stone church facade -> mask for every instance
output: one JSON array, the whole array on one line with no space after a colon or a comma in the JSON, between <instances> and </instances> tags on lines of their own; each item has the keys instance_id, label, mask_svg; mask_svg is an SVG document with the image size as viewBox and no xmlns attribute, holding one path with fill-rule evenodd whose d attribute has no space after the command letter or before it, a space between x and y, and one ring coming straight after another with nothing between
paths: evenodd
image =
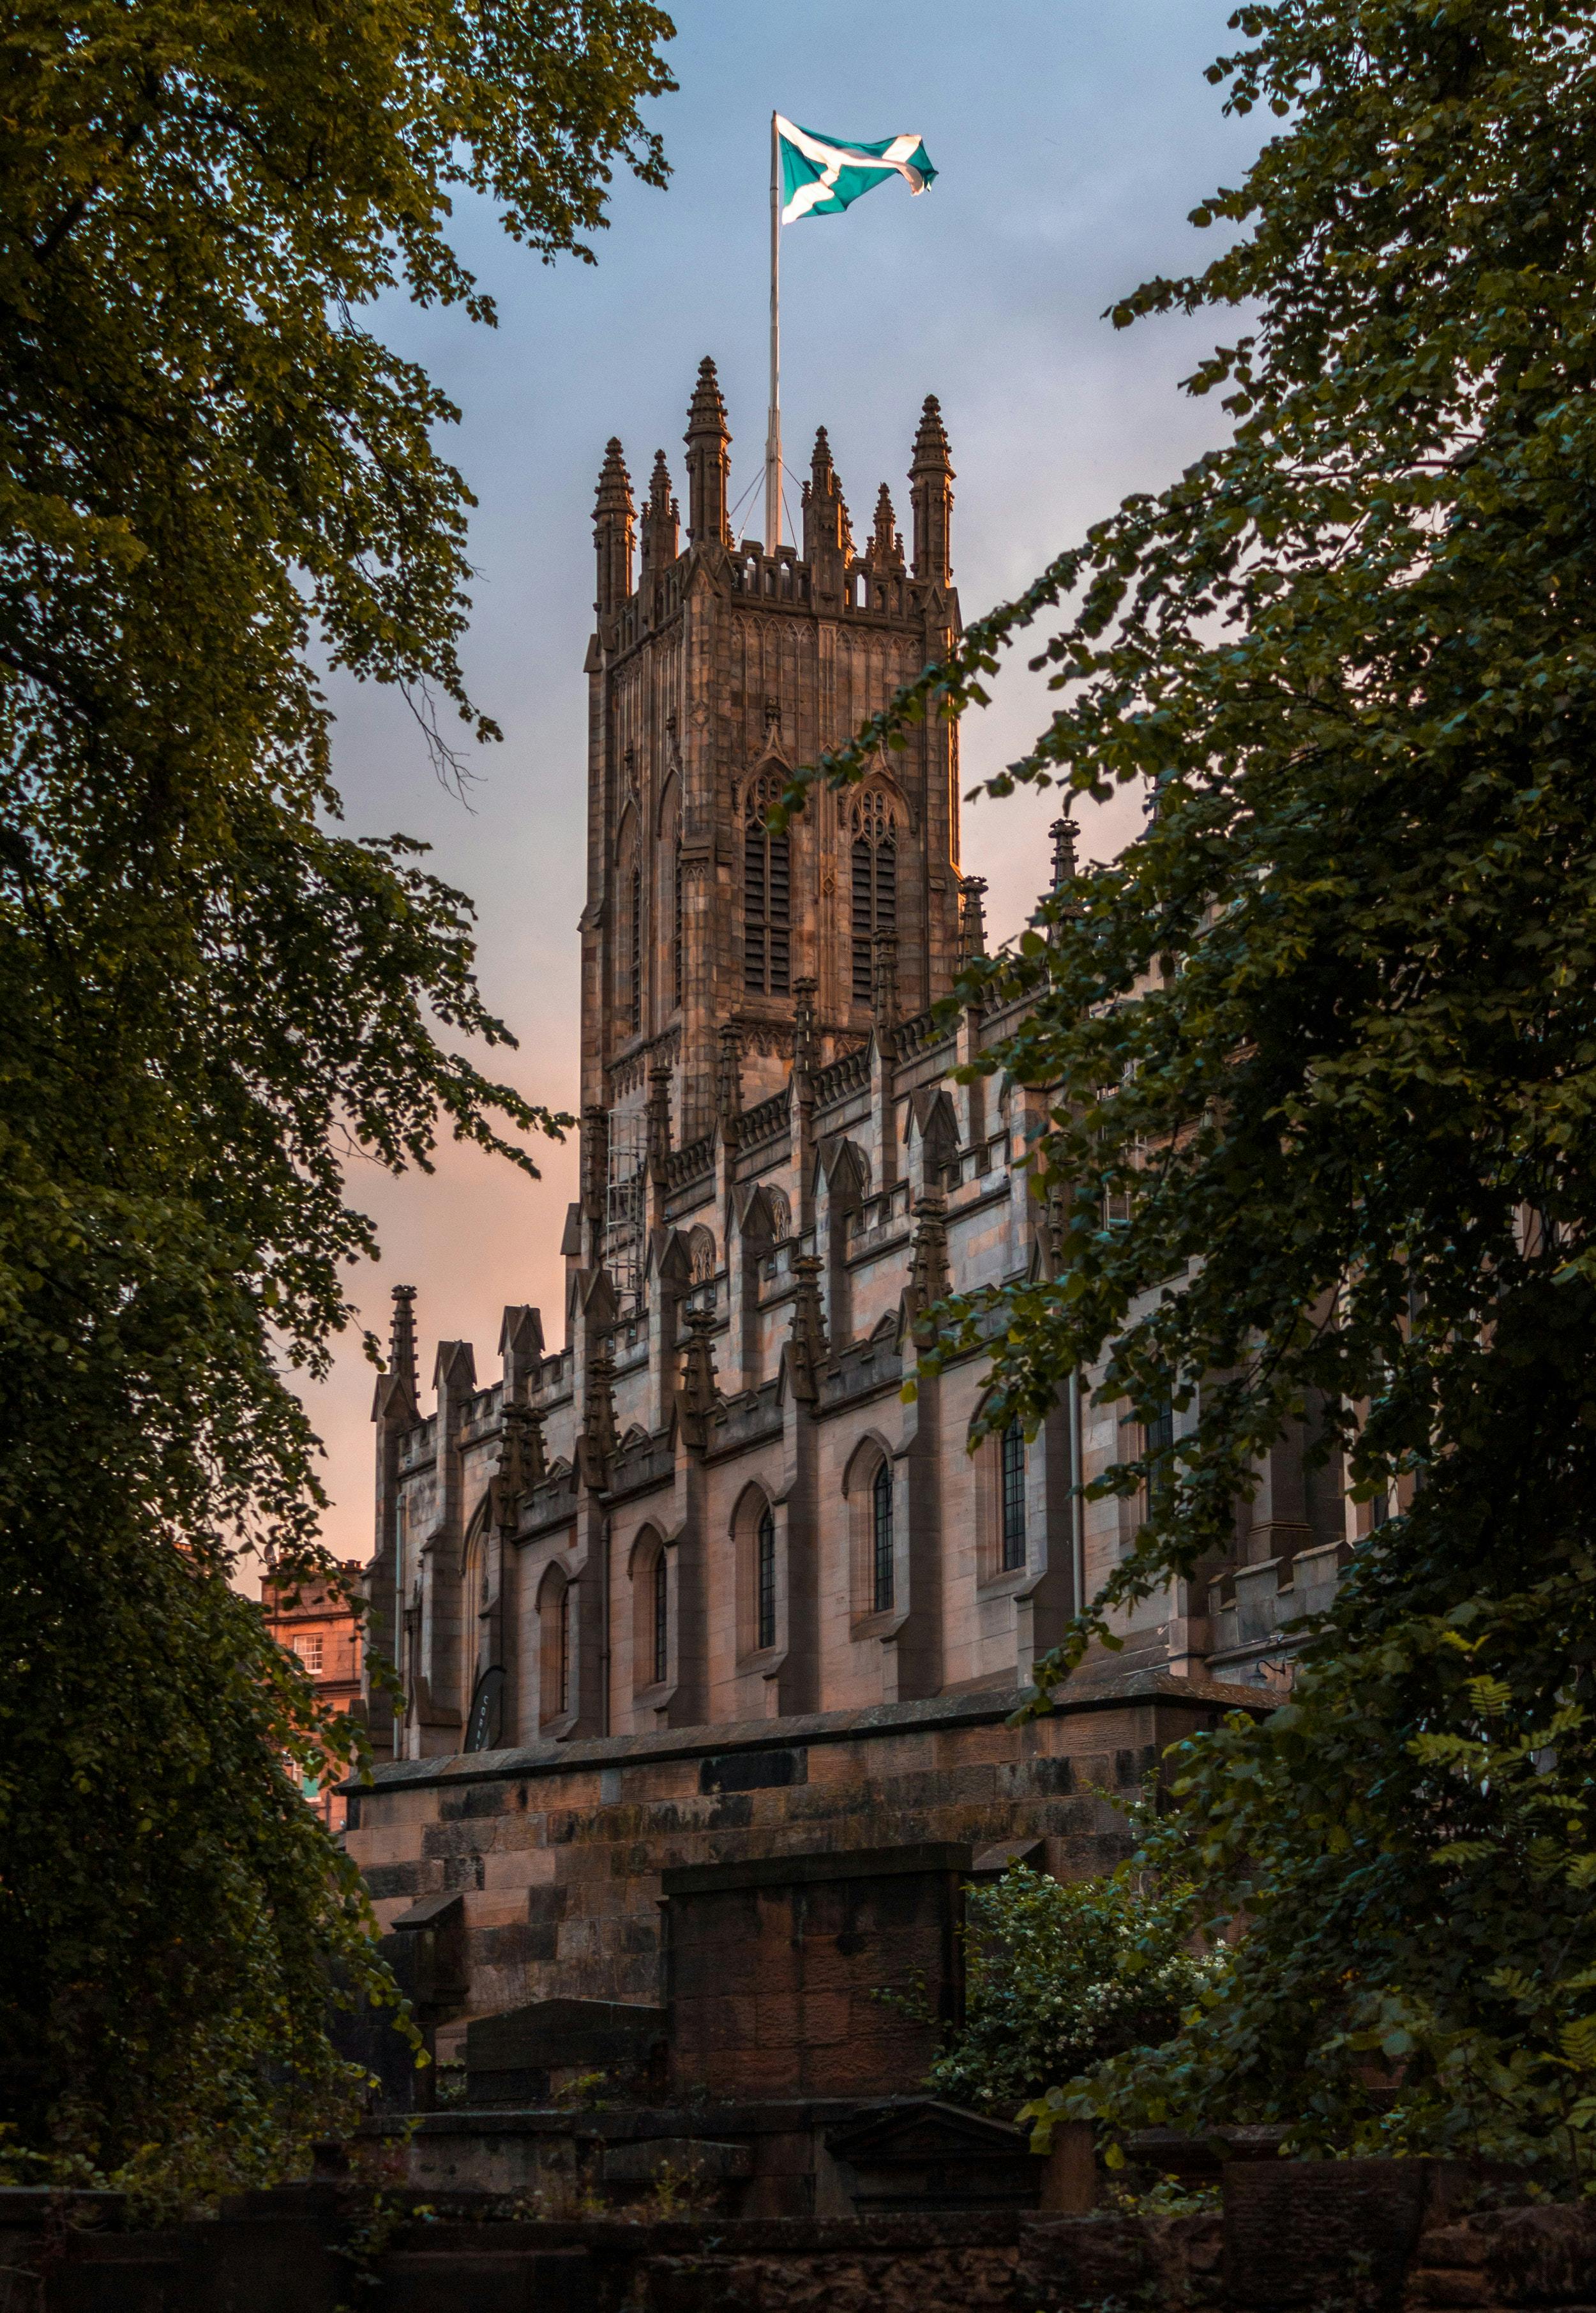
<instances>
[{"instance_id":1,"label":"stone church facade","mask_svg":"<svg viewBox=\"0 0 1596 2313\"><path fill-rule=\"evenodd\" d=\"M1048 1253L1022 1160L1046 1113L1042 1094L954 1072L1006 1034L1011 1019L969 1010L948 1028L931 1011L984 937L981 884L960 869L958 731L931 721L846 795L819 794L786 832L768 819L789 770L846 739L960 631L951 558L952 463L936 402L926 400L911 451L906 538L885 486L860 544L822 431L802 494L802 544L768 553L731 533L726 410L706 361L688 415L685 527L662 453L638 507L618 443L609 443L597 491L597 623L589 648L588 858L582 937L581 1196L566 1220L565 1347L551 1347L535 1308L506 1307L491 1378L464 1341L437 1345L434 1411L422 1413L413 1297L401 1288L377 1403L376 1552L368 1573L373 1647L399 1664L407 1707L392 1723L372 1698L376 1782L353 1799L348 1839L387 1925L453 1920L460 1958L438 2014L478 2015L552 1995L648 2002L661 1997L660 1886L671 1871L811 1869L814 1858L947 1851L977 1869L1021 1854L1080 1871L1117 1852L1120 1829L1103 1793L1135 1782L1169 1742L1288 1675L1280 1625L1327 1596L1353 1537L1335 1473L1305 1482L1299 1440L1283 1439L1239 1526L1233 1562L1137 1610L1120 1654L1087 1668L1052 1718L1021 1729L1005 1723L1030 1668L1134 1536L1135 1503L1081 1501L1075 1485L1119 1456L1118 1413L1078 1387L1030 1441L1015 1430L966 1450L986 1372L978 1354L921 1375L919 1313L943 1291L1039 1273ZM1069 830L1059 828L1054 882L1072 873Z\"/></svg>"}]
</instances>

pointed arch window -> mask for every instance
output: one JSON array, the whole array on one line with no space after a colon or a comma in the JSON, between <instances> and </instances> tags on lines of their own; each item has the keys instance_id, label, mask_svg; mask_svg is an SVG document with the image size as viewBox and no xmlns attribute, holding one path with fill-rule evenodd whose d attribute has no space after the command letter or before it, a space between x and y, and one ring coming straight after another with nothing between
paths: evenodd
<instances>
[{"instance_id":1,"label":"pointed arch window","mask_svg":"<svg viewBox=\"0 0 1596 2313\"><path fill-rule=\"evenodd\" d=\"M1026 1561L1025 1480L1025 1442L1022 1426L1017 1417L1012 1420L1002 1433L1000 1447L1001 1566L1004 1572L1023 1567Z\"/></svg>"},{"instance_id":2,"label":"pointed arch window","mask_svg":"<svg viewBox=\"0 0 1596 2313\"><path fill-rule=\"evenodd\" d=\"M873 940L876 935L894 935L896 930L897 829L895 816L886 796L879 789L869 789L854 803L851 820L851 991L855 1002L871 1003L873 994Z\"/></svg>"},{"instance_id":3,"label":"pointed arch window","mask_svg":"<svg viewBox=\"0 0 1596 2313\"><path fill-rule=\"evenodd\" d=\"M776 1638L776 1538L774 1512L767 1503L759 1516L756 1535L756 1571L757 1586L756 1644L760 1650L775 1646Z\"/></svg>"},{"instance_id":4,"label":"pointed arch window","mask_svg":"<svg viewBox=\"0 0 1596 2313\"><path fill-rule=\"evenodd\" d=\"M669 1579L667 1561L662 1544L655 1555L653 1570L653 1675L655 1683L663 1683L668 1676L669 1646Z\"/></svg>"},{"instance_id":5,"label":"pointed arch window","mask_svg":"<svg viewBox=\"0 0 1596 2313\"><path fill-rule=\"evenodd\" d=\"M642 877L640 866L635 863L631 870L630 891L629 1018L632 1033L641 1030L643 1007L642 910Z\"/></svg>"},{"instance_id":6,"label":"pointed arch window","mask_svg":"<svg viewBox=\"0 0 1596 2313\"><path fill-rule=\"evenodd\" d=\"M894 1544L892 1475L890 1464L882 1460L875 1473L872 1489L873 1607L877 1614L890 1610L894 1603Z\"/></svg>"},{"instance_id":7,"label":"pointed arch window","mask_svg":"<svg viewBox=\"0 0 1596 2313\"><path fill-rule=\"evenodd\" d=\"M770 831L767 814L779 797L783 783L775 774L764 774L749 783L744 807L744 981L746 992L785 997L791 991L791 897L790 840L787 833Z\"/></svg>"}]
</instances>

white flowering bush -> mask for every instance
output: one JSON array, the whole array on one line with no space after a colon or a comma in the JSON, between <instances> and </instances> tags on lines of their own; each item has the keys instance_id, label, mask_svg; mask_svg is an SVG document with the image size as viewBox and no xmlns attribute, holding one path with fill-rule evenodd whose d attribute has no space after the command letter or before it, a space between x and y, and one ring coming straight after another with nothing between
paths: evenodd
<instances>
[{"instance_id":1,"label":"white flowering bush","mask_svg":"<svg viewBox=\"0 0 1596 2313\"><path fill-rule=\"evenodd\" d=\"M1170 2039L1224 1966L1224 1954L1194 1952L1189 1888L1158 1886L1127 1867L1112 1876L1065 1882L1020 1866L989 1886L971 1887L966 1903L967 1991L965 2026L933 2069L930 2082L939 2093L960 2104L1009 2115L1023 2103L1074 2080L1109 2057Z\"/></svg>"}]
</instances>

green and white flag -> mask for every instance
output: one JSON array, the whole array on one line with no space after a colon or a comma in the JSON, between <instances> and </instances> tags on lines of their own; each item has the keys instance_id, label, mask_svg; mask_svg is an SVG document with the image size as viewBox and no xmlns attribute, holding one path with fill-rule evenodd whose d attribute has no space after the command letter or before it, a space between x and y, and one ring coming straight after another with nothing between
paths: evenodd
<instances>
[{"instance_id":1,"label":"green and white flag","mask_svg":"<svg viewBox=\"0 0 1596 2313\"><path fill-rule=\"evenodd\" d=\"M906 180L914 194L921 193L937 175L918 136L910 132L871 144L822 136L775 116L782 172L781 224L790 224L808 215L842 213L857 198L896 174Z\"/></svg>"}]
</instances>

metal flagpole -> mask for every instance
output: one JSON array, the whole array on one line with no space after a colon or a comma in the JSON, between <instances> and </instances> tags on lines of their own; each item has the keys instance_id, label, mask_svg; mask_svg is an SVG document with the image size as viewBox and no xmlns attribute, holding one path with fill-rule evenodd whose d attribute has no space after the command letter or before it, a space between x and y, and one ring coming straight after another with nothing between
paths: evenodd
<instances>
[{"instance_id":1,"label":"metal flagpole","mask_svg":"<svg viewBox=\"0 0 1596 2313\"><path fill-rule=\"evenodd\" d=\"M782 543L781 445L779 396L779 256L781 221L779 144L775 110L771 118L770 231L770 301L769 397L765 466L765 550L770 554Z\"/></svg>"}]
</instances>

